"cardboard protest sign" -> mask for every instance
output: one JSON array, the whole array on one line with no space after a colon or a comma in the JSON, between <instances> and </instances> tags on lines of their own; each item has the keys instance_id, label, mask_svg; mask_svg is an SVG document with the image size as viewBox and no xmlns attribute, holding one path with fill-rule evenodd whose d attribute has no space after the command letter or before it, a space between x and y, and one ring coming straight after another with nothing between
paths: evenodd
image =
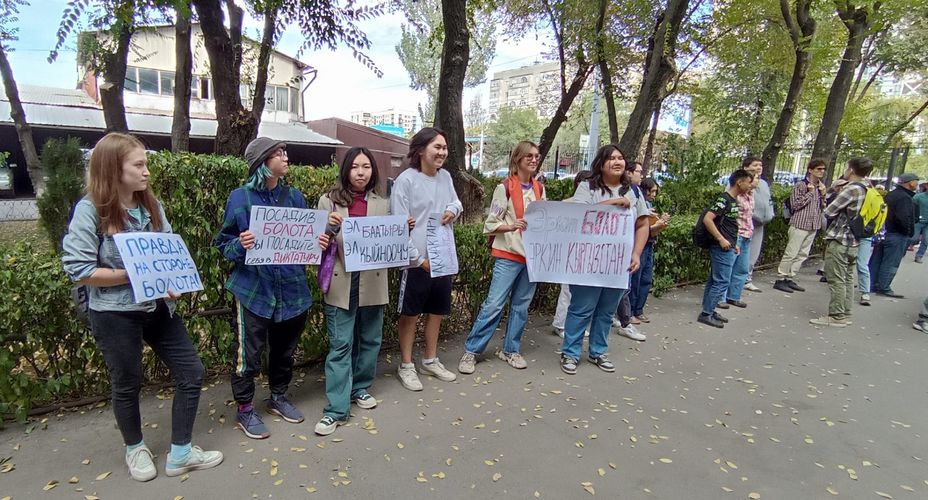
<instances>
[{"instance_id":1,"label":"cardboard protest sign","mask_svg":"<svg viewBox=\"0 0 928 500\"><path fill-rule=\"evenodd\" d=\"M341 230L343 239L346 271L351 272L405 266L409 264L409 230L406 216L400 215L392 216L374 216L347 218L343 221Z\"/></svg>"},{"instance_id":2,"label":"cardboard protest sign","mask_svg":"<svg viewBox=\"0 0 928 500\"><path fill-rule=\"evenodd\" d=\"M168 296L168 291L179 293L191 292L203 289L203 285L195 264L182 238L178 234L149 232L132 232L128 233L116 233L113 237L129 277L136 304Z\"/></svg>"},{"instance_id":3,"label":"cardboard protest sign","mask_svg":"<svg viewBox=\"0 0 928 500\"><path fill-rule=\"evenodd\" d=\"M328 216L327 211L286 207L256 206L251 207L249 228L255 237L255 245L246 252L245 265L319 265L322 253L318 240L320 235L324 233Z\"/></svg>"},{"instance_id":4,"label":"cardboard protest sign","mask_svg":"<svg viewBox=\"0 0 928 500\"><path fill-rule=\"evenodd\" d=\"M627 289L629 278L628 269L634 246L635 215L633 210L607 205L593 205L561 202L540 201L530 204L525 213L527 228L523 233L529 277L532 282L545 282Z\"/></svg>"},{"instance_id":5,"label":"cardboard protest sign","mask_svg":"<svg viewBox=\"0 0 928 500\"><path fill-rule=\"evenodd\" d=\"M428 216L426 231L427 249L431 278L458 274L459 268L452 224L441 224L442 213L433 213Z\"/></svg>"}]
</instances>

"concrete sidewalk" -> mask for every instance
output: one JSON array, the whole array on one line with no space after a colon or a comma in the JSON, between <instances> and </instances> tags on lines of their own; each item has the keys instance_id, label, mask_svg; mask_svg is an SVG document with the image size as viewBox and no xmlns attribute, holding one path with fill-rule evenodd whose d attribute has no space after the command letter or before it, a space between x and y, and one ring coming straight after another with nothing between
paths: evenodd
<instances>
[{"instance_id":1,"label":"concrete sidewalk","mask_svg":"<svg viewBox=\"0 0 928 500\"><path fill-rule=\"evenodd\" d=\"M423 376L424 392L404 391L395 377L396 353L384 353L379 377L371 392L381 401L376 410L354 410L350 424L325 439L312 434L325 403L321 369L300 374L291 393L308 418L297 426L266 417L273 435L265 441L250 440L233 428L235 412L227 379L216 380L204 391L193 444L225 452L224 465L175 479L164 475L164 460L170 437L170 394L145 395L142 411L147 444L156 452L159 477L144 485L128 479L122 445L109 405L51 416L34 426L10 425L0 437L0 487L0 498L202 499L221 498L449 499L502 498L580 499L589 497L679 499L761 498L782 499L855 498L928 498L928 385L928 336L910 328L927 291L928 265L913 264L909 253L893 287L908 297L897 301L876 296L871 308L855 307L855 325L844 329L816 329L807 322L827 309L827 290L808 266L799 281L810 291L789 295L772 290L772 276L759 277L762 293L745 292L749 308L726 311L732 322L723 331L696 324L702 287L682 288L649 303L648 341L639 344L613 334L609 343L618 371L610 375L585 362L575 376L564 375L558 368L559 339L547 327L550 318L534 316L523 342L528 369L516 372L491 354L500 343L499 334L475 373L448 384ZM456 367L464 339L444 339L441 356L448 368ZM42 491L51 480L59 482L53 489Z\"/></svg>"}]
</instances>

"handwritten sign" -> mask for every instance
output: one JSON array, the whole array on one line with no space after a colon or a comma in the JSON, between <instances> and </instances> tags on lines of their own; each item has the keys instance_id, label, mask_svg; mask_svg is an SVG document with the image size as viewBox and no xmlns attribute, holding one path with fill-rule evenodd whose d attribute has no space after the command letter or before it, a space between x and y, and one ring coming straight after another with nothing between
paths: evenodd
<instances>
[{"instance_id":1,"label":"handwritten sign","mask_svg":"<svg viewBox=\"0 0 928 500\"><path fill-rule=\"evenodd\" d=\"M324 233L328 216L327 211L286 207L252 206L250 216L249 230L255 235L255 245L246 252L245 265L320 265L322 253L318 241L319 236Z\"/></svg>"},{"instance_id":2,"label":"handwritten sign","mask_svg":"<svg viewBox=\"0 0 928 500\"><path fill-rule=\"evenodd\" d=\"M115 234L114 239L130 280L136 303L167 297L169 291L180 293L202 290L203 285L195 264L183 240L179 235L170 233L133 232Z\"/></svg>"},{"instance_id":3,"label":"handwritten sign","mask_svg":"<svg viewBox=\"0 0 928 500\"><path fill-rule=\"evenodd\" d=\"M351 272L405 266L409 264L409 230L406 216L397 215L395 216L375 216L347 218L342 222L342 230L346 271Z\"/></svg>"},{"instance_id":4,"label":"handwritten sign","mask_svg":"<svg viewBox=\"0 0 928 500\"><path fill-rule=\"evenodd\" d=\"M629 278L628 268L633 249L635 218L633 210L612 206L579 204L563 202L539 201L530 204L525 213L528 226L523 235L530 281L581 285L627 289Z\"/></svg>"},{"instance_id":5,"label":"handwritten sign","mask_svg":"<svg viewBox=\"0 0 928 500\"><path fill-rule=\"evenodd\" d=\"M433 278L458 274L459 268L452 224L443 225L441 221L443 213L433 213L428 216L426 231L427 250L430 268L430 274Z\"/></svg>"}]
</instances>

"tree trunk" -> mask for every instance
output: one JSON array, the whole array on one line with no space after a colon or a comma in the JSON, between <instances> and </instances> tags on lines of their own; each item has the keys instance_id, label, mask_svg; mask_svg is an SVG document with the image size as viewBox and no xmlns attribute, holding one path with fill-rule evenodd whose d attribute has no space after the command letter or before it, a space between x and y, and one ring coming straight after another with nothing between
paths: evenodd
<instances>
[{"instance_id":1,"label":"tree trunk","mask_svg":"<svg viewBox=\"0 0 928 500\"><path fill-rule=\"evenodd\" d=\"M619 142L620 148L632 158L637 158L642 139L647 131L657 103L665 97L668 91L667 86L676 73L675 59L677 38L690 0L668 0L666 8L658 15L645 60L644 73L640 90L626 128Z\"/></svg>"},{"instance_id":2,"label":"tree trunk","mask_svg":"<svg viewBox=\"0 0 928 500\"><path fill-rule=\"evenodd\" d=\"M243 10L230 0L226 2L230 17L230 28L225 28L222 7L219 0L193 0L199 19L210 64L210 71L212 79L217 120L217 129L214 149L217 154L241 155L250 141L255 137L258 123L255 116L242 106L240 96L240 72L242 60L241 32L242 28Z\"/></svg>"},{"instance_id":3,"label":"tree trunk","mask_svg":"<svg viewBox=\"0 0 928 500\"><path fill-rule=\"evenodd\" d=\"M650 169L649 167L653 155L653 151L657 133L657 127L663 101L660 101L657 105L652 118L644 156L642 162L643 171L642 175L646 176Z\"/></svg>"},{"instance_id":4,"label":"tree trunk","mask_svg":"<svg viewBox=\"0 0 928 500\"><path fill-rule=\"evenodd\" d=\"M824 158L830 163L825 179L830 180L834 175L833 159L835 148L835 144L840 124L844 114L847 99L857 66L860 62L862 47L871 23L869 10L865 8L857 8L848 4L849 10L843 10L839 7L838 13L848 30L848 38L845 50L827 98L826 105L821 124L813 146L812 157L819 157ZM876 2L873 7L875 11L879 8L880 3Z\"/></svg>"},{"instance_id":5,"label":"tree trunk","mask_svg":"<svg viewBox=\"0 0 928 500\"><path fill-rule=\"evenodd\" d=\"M190 113L190 106L192 75L191 35L190 12L181 7L177 9L177 16L175 28L175 56L176 60L175 71L174 104L171 143L173 152L189 151ZM190 9L188 4L186 9Z\"/></svg>"},{"instance_id":6,"label":"tree trunk","mask_svg":"<svg viewBox=\"0 0 928 500\"><path fill-rule=\"evenodd\" d=\"M567 113L573 102L579 94L592 71L593 67L584 59L579 59L576 72L566 92L562 92L561 98L558 106L549 123L542 132L539 144L539 155L540 153L539 166L543 163L552 146L557 133L560 127L567 118Z\"/></svg>"},{"instance_id":7,"label":"tree trunk","mask_svg":"<svg viewBox=\"0 0 928 500\"><path fill-rule=\"evenodd\" d=\"M434 123L446 133L448 147L448 156L443 166L452 175L456 191L464 207L465 221L482 212L483 189L480 183L466 172L465 157L465 139L463 117L463 92L465 75L470 55L469 43L470 35L468 27L466 8L466 0L441 0L444 31L439 84Z\"/></svg>"},{"instance_id":8,"label":"tree trunk","mask_svg":"<svg viewBox=\"0 0 928 500\"><path fill-rule=\"evenodd\" d=\"M9 62L2 42L0 42L0 74L5 88L5 92L10 104L11 112L10 114L14 124L18 139L25 157L27 170L37 198L43 194L45 185L43 168L38 155L30 127L18 93L18 89L11 66Z\"/></svg>"},{"instance_id":9,"label":"tree trunk","mask_svg":"<svg viewBox=\"0 0 928 500\"><path fill-rule=\"evenodd\" d=\"M810 8L811 0L797 0L796 7L796 16L795 21L789 11L788 0L780 0L781 12L789 29L795 52L794 67L786 98L772 135L762 153L763 171L762 175L768 182L772 182L778 157L787 139L803 89L808 70L811 63L812 55L808 49L816 29L816 22L810 15Z\"/></svg>"},{"instance_id":10,"label":"tree trunk","mask_svg":"<svg viewBox=\"0 0 928 500\"><path fill-rule=\"evenodd\" d=\"M253 134L249 140L253 140L257 135L257 128L266 105L266 100L265 95L269 71L268 70L270 58L274 43L275 27L278 12L277 8L273 7L269 5L264 13L265 19L264 28L257 64L257 71L255 85L255 92L253 97L251 111L255 118L256 124L254 128Z\"/></svg>"},{"instance_id":11,"label":"tree trunk","mask_svg":"<svg viewBox=\"0 0 928 500\"><path fill-rule=\"evenodd\" d=\"M127 122L123 95L131 37L133 28L130 21L119 20L116 36L117 47L114 52L103 56L104 65L103 74L105 82L99 89L104 118L107 132L120 132L127 133L129 130Z\"/></svg>"},{"instance_id":12,"label":"tree trunk","mask_svg":"<svg viewBox=\"0 0 928 500\"><path fill-rule=\"evenodd\" d=\"M612 78L612 73L609 67L608 58L605 52L605 47L603 30L606 17L606 9L608 4L608 0L600 0L596 29L597 37L597 57L599 62L600 78L602 83L603 97L606 102L607 113L609 128L610 143L617 144L619 139L616 109L615 104L615 93Z\"/></svg>"}]
</instances>

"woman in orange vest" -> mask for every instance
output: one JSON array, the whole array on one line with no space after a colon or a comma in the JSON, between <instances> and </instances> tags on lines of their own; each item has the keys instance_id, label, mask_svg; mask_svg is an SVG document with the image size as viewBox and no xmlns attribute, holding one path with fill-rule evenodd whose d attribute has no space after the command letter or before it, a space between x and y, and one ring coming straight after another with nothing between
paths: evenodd
<instances>
[{"instance_id":1,"label":"woman in orange vest","mask_svg":"<svg viewBox=\"0 0 928 500\"><path fill-rule=\"evenodd\" d=\"M465 344L465 352L459 363L459 373L470 374L475 371L476 356L483 353L499 323L507 301L511 300L510 310L503 349L496 354L511 366L523 370L527 365L520 352L520 345L528 315L528 310L536 288L535 284L529 281L522 235L527 226L524 216L525 209L532 202L545 199L544 187L535 179L540 157L537 146L529 141L522 141L512 151L509 168L509 176L495 189L484 231L492 240L491 253L496 259L489 291Z\"/></svg>"}]
</instances>

